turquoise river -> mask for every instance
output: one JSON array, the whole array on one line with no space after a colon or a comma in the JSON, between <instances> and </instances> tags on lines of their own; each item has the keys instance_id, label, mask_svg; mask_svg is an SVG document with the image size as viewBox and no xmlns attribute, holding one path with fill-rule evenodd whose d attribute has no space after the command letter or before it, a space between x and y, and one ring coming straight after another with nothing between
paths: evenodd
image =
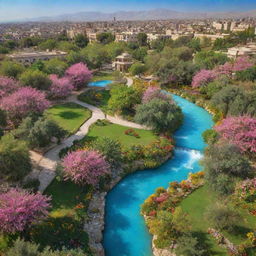
<instances>
[{"instance_id":1,"label":"turquoise river","mask_svg":"<svg viewBox=\"0 0 256 256\"><path fill-rule=\"evenodd\" d=\"M192 103L174 94L173 98L182 109L184 116L184 120L183 124L175 134L176 146L174 157L159 168L136 172L127 176L112 189L108 194L106 200L106 209L105 222L104 239L103 243L105 250L106 256L152 256L151 243L152 238L148 231L143 218L140 214L140 206L148 196L152 194L157 187L168 187L169 182L174 181L180 181L186 178L190 172L196 172L200 170L199 161L201 159L203 150L205 145L201 135L203 131L212 127L213 123L211 115L208 112Z\"/></svg>"}]
</instances>

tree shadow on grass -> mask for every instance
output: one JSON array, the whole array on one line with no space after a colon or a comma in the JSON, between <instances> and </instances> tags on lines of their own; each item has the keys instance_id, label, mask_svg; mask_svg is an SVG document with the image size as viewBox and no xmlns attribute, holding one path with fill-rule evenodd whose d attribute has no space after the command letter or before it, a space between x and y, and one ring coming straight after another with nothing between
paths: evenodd
<instances>
[{"instance_id":1,"label":"tree shadow on grass","mask_svg":"<svg viewBox=\"0 0 256 256\"><path fill-rule=\"evenodd\" d=\"M226 254L221 254L220 252L216 251L212 248L212 244L209 238L207 233L197 231L192 233L194 237L196 237L198 239L200 246L203 250L205 250L204 256L226 256ZM217 242L216 243L217 245Z\"/></svg>"},{"instance_id":2,"label":"tree shadow on grass","mask_svg":"<svg viewBox=\"0 0 256 256\"><path fill-rule=\"evenodd\" d=\"M78 118L82 116L82 114L71 111L62 111L64 112L60 112L59 115L61 117L64 119L70 119L68 120L73 119L74 119Z\"/></svg>"}]
</instances>

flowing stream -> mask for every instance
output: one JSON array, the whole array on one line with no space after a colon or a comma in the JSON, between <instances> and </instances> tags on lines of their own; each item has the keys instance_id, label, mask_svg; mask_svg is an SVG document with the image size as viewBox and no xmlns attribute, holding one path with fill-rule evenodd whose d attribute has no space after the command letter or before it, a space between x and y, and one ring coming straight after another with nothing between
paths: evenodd
<instances>
[{"instance_id":1,"label":"flowing stream","mask_svg":"<svg viewBox=\"0 0 256 256\"><path fill-rule=\"evenodd\" d=\"M105 250L106 256L152 256L151 243L152 238L148 231L143 218L140 214L140 206L148 196L152 194L157 187L168 187L169 182L174 181L180 181L187 178L189 172L196 172L200 170L199 160L202 158L202 154L205 144L201 136L202 132L212 127L213 123L211 115L208 112L192 103L178 96L173 95L174 100L182 109L184 116L184 120L183 124L174 136L176 141L176 147L173 158L158 168L142 171L138 171L127 176L112 189L108 194L106 200L106 209L105 222L104 239L103 243Z\"/></svg>"}]
</instances>

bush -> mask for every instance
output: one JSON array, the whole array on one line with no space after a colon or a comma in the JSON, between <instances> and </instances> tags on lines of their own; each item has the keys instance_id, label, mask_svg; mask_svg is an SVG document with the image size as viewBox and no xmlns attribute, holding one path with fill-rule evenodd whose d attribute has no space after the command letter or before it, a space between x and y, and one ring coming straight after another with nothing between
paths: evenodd
<instances>
[{"instance_id":1,"label":"bush","mask_svg":"<svg viewBox=\"0 0 256 256\"><path fill-rule=\"evenodd\" d=\"M58 78L57 75L50 75L50 79L52 83L50 87L50 97L55 98L64 98L70 95L71 94L74 87L72 84L72 83L69 78L65 77L61 78Z\"/></svg>"},{"instance_id":2,"label":"bush","mask_svg":"<svg viewBox=\"0 0 256 256\"><path fill-rule=\"evenodd\" d=\"M183 115L181 109L176 104L166 101L159 99L154 99L146 103L138 106L136 109L135 121L141 124L151 128L157 133L174 132L182 123L183 119Z\"/></svg>"},{"instance_id":3,"label":"bush","mask_svg":"<svg viewBox=\"0 0 256 256\"><path fill-rule=\"evenodd\" d=\"M111 165L117 165L122 160L121 145L119 141L106 137L100 137L95 142L94 141L92 146L94 150L99 151Z\"/></svg>"},{"instance_id":4,"label":"bush","mask_svg":"<svg viewBox=\"0 0 256 256\"><path fill-rule=\"evenodd\" d=\"M18 90L1 101L0 106L7 113L7 117L15 124L19 123L22 118L26 117L31 114L37 114L41 113L50 106L50 102L45 98L45 93L42 92L30 87L23 87Z\"/></svg>"},{"instance_id":5,"label":"bush","mask_svg":"<svg viewBox=\"0 0 256 256\"><path fill-rule=\"evenodd\" d=\"M202 135L204 140L207 144L213 144L217 141L218 137L218 133L214 130L213 129L209 129L205 131L204 131Z\"/></svg>"},{"instance_id":6,"label":"bush","mask_svg":"<svg viewBox=\"0 0 256 256\"><path fill-rule=\"evenodd\" d=\"M187 233L177 239L177 247L175 251L176 255L181 256L203 256L207 254L205 250L204 250L196 237L193 237L191 233Z\"/></svg>"},{"instance_id":7,"label":"bush","mask_svg":"<svg viewBox=\"0 0 256 256\"><path fill-rule=\"evenodd\" d=\"M218 230L223 231L227 231L232 232L239 223L240 225L243 221L242 217L240 215L237 211L233 209L228 206L221 204L217 204L210 207L205 214L205 218L211 223L212 227Z\"/></svg>"},{"instance_id":8,"label":"bush","mask_svg":"<svg viewBox=\"0 0 256 256\"><path fill-rule=\"evenodd\" d=\"M54 138L56 139L58 143L60 142L61 138L63 138L65 134L65 131L61 128L53 121L42 117L35 122L32 129L30 130L27 138L29 143L32 148L38 148L47 146L52 142Z\"/></svg>"},{"instance_id":9,"label":"bush","mask_svg":"<svg viewBox=\"0 0 256 256\"><path fill-rule=\"evenodd\" d=\"M130 67L129 72L134 76L139 75L145 72L146 70L146 68L144 64L139 63L135 63Z\"/></svg>"},{"instance_id":10,"label":"bush","mask_svg":"<svg viewBox=\"0 0 256 256\"><path fill-rule=\"evenodd\" d=\"M89 151L77 150L79 151L72 152L66 155L63 160L62 164L64 169L64 175L67 179L71 179L74 183L79 184L84 184L97 185L99 182L101 177L109 173L109 164L105 161L104 157L96 151Z\"/></svg>"},{"instance_id":11,"label":"bush","mask_svg":"<svg viewBox=\"0 0 256 256\"><path fill-rule=\"evenodd\" d=\"M0 178L6 180L17 181L21 179L31 171L31 165L29 153L26 143L23 141L16 140L12 135L6 135L0 138L0 163L1 169Z\"/></svg>"},{"instance_id":12,"label":"bush","mask_svg":"<svg viewBox=\"0 0 256 256\"><path fill-rule=\"evenodd\" d=\"M0 74L4 76L14 78L18 78L19 76L24 70L25 69L23 65L17 62L11 61L2 61L1 63L0 70Z\"/></svg>"},{"instance_id":13,"label":"bush","mask_svg":"<svg viewBox=\"0 0 256 256\"><path fill-rule=\"evenodd\" d=\"M29 86L35 88L39 90L47 90L49 89L51 85L51 81L46 74L41 71L37 70L27 70L21 75L20 79L21 83L25 86Z\"/></svg>"}]
</instances>

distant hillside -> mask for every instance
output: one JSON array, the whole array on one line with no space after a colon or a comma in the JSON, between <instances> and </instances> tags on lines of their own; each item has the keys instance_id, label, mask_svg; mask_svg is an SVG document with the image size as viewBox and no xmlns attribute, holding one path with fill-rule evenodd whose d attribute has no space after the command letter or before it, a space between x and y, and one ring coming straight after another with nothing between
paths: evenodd
<instances>
[{"instance_id":1,"label":"distant hillside","mask_svg":"<svg viewBox=\"0 0 256 256\"><path fill-rule=\"evenodd\" d=\"M55 21L53 22L60 21L70 21L74 22L85 21L108 21L113 20L114 16L118 20L148 20L171 19L190 19L199 18L197 19L204 18L235 18L256 17L256 10L252 10L247 12L181 12L165 9L153 9L155 10L143 11L121 11L112 13L92 12L82 12L69 14L65 14L57 16L49 17L41 17L32 19L28 19L25 21Z\"/></svg>"}]
</instances>

